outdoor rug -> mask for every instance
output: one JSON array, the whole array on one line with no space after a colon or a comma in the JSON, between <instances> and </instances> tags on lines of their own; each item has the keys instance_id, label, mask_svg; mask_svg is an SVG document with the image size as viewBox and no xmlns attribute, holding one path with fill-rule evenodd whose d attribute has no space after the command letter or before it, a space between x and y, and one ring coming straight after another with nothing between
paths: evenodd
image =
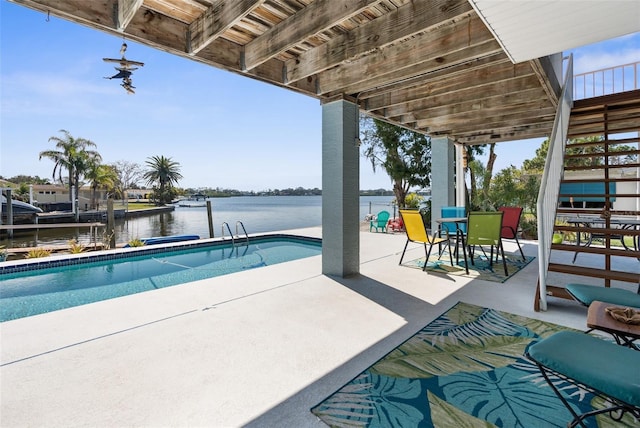
<instances>
[{"instance_id":1,"label":"outdoor rug","mask_svg":"<svg viewBox=\"0 0 640 428\"><path fill-rule=\"evenodd\" d=\"M476 251L473 264L469 261L469 275L466 274L464 261L461 256L457 264L453 256L454 266L451 266L448 254L443 254L439 260L437 255L431 255L427 267L427 271L433 273L439 273L448 275L459 276L497 282L505 282L514 275L530 263L536 257L525 256L526 260L522 261L522 256L518 253L505 253L505 257L507 266L508 276L504 276L504 269L501 258L491 266L488 259L480 252ZM401 266L423 269L426 256L413 260L404 262Z\"/></svg>"},{"instance_id":2,"label":"outdoor rug","mask_svg":"<svg viewBox=\"0 0 640 428\"><path fill-rule=\"evenodd\" d=\"M460 302L313 408L311 412L331 427L512 427L516 428L565 427L572 417L544 380L537 367L523 356L526 348L532 342L568 328L545 322ZM580 413L605 406L601 399L569 383L557 380L561 389L570 402ZM606 414L589 418L584 422L590 427L635 426L627 413L623 422L615 422Z\"/></svg>"}]
</instances>

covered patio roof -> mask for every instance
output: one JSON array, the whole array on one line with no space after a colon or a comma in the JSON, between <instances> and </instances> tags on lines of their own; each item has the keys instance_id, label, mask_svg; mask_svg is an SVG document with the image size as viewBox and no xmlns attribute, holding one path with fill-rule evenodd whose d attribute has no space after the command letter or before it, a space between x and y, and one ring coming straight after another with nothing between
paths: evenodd
<instances>
[{"instance_id":1,"label":"covered patio roof","mask_svg":"<svg viewBox=\"0 0 640 428\"><path fill-rule=\"evenodd\" d=\"M638 2L618 1L604 13L591 2L570 2L573 9L567 10L563 2L541 2L520 1L503 8L504 2L483 0L241 0L235 1L213 0L10 0L22 5L184 57L311 96L323 101L341 98L357 102L361 110L373 116L435 137L445 135L460 144L479 144L547 136L551 129L560 88L558 78L551 70L548 55L565 48L567 39L575 46L639 30ZM567 15L577 11L584 22L598 21L586 33L577 25L568 26Z\"/></svg>"}]
</instances>

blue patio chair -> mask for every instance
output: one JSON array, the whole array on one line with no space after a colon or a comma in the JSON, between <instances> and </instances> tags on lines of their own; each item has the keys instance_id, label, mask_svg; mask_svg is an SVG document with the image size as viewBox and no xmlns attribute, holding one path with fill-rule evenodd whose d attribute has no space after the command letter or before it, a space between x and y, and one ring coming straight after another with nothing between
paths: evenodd
<instances>
[{"instance_id":1,"label":"blue patio chair","mask_svg":"<svg viewBox=\"0 0 640 428\"><path fill-rule=\"evenodd\" d=\"M450 222L442 221L439 226L439 237L448 236L456 236L455 247L456 260L458 259L460 242L459 239L461 234L463 239L467 232L467 226L466 222ZM441 219L452 218L466 218L466 208L462 206L443 206L441 209Z\"/></svg>"},{"instance_id":2,"label":"blue patio chair","mask_svg":"<svg viewBox=\"0 0 640 428\"><path fill-rule=\"evenodd\" d=\"M466 211L465 207L453 206L445 206L441 208L441 218L445 219L448 218L462 218L466 217ZM454 222L441 222L441 232L446 232L450 235L455 235L458 230L464 234L466 234L467 230L466 224L458 224Z\"/></svg>"},{"instance_id":3,"label":"blue patio chair","mask_svg":"<svg viewBox=\"0 0 640 428\"><path fill-rule=\"evenodd\" d=\"M387 224L390 217L390 212L382 210L378 213L375 218L370 221L370 233L374 228L377 233L379 228L384 232L388 231L387 230Z\"/></svg>"}]
</instances>

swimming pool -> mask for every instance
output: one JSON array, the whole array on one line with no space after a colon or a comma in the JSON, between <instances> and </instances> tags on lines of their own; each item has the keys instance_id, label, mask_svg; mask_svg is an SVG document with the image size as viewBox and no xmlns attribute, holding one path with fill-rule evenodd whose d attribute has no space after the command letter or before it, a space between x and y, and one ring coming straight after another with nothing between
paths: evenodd
<instances>
[{"instance_id":1,"label":"swimming pool","mask_svg":"<svg viewBox=\"0 0 640 428\"><path fill-rule=\"evenodd\" d=\"M39 314L123 296L166 287L313 256L321 254L321 240L280 234L249 238L249 242L233 245L228 241L191 243L182 245L141 247L117 252L104 251L99 255L87 255L51 260L42 259L28 263L0 266L0 322Z\"/></svg>"}]
</instances>

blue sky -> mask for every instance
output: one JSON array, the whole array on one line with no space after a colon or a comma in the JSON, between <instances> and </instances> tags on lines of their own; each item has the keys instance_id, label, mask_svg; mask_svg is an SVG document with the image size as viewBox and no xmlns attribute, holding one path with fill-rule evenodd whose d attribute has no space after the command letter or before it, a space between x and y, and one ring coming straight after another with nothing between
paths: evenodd
<instances>
[{"instance_id":1,"label":"blue sky","mask_svg":"<svg viewBox=\"0 0 640 428\"><path fill-rule=\"evenodd\" d=\"M118 58L122 39L53 17L47 22L47 15L2 0L0 4L0 96L1 102L0 131L0 176L9 177L22 174L51 178L53 164L49 159L38 160L39 152L55 148L49 137L60 136L59 129L66 129L75 137L93 140L105 163L125 160L143 165L149 156L164 155L180 163L183 180L178 184L183 187L216 187L255 191L293 187L321 188L321 107L318 100L128 41L127 58L146 63L133 76L136 95L127 95L117 80L102 79L115 73L113 65L102 61L103 57ZM574 51L575 74L640 60L640 32L632 35ZM537 139L526 142L498 144L496 170L512 165L520 167L523 159L532 158L541 141ZM362 158L360 189L391 188L390 180L383 171L373 172L368 161Z\"/></svg>"}]
</instances>

